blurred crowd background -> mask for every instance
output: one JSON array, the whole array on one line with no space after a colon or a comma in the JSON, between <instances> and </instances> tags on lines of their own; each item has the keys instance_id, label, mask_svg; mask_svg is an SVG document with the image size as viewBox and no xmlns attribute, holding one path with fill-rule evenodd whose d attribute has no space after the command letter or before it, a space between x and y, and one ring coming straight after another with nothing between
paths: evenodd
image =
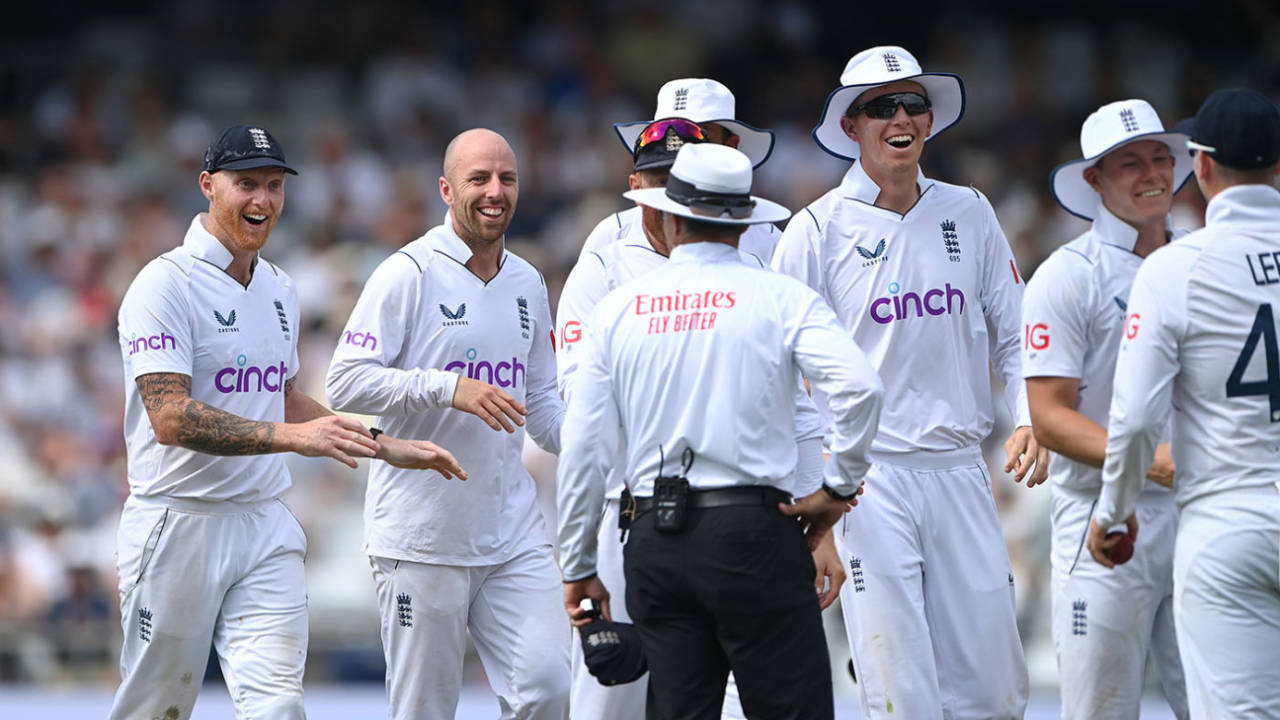
<instances>
[{"instance_id":1,"label":"blurred crowd background","mask_svg":"<svg viewBox=\"0 0 1280 720\"><path fill-rule=\"evenodd\" d=\"M221 127L246 121L271 129L301 174L288 180L286 210L264 253L296 279L302 302L301 380L309 393L323 398L323 373L354 300L375 263L444 217L437 187L443 147L461 129L486 125L508 136L520 159L521 193L508 247L536 264L548 278L552 304L587 232L608 213L622 208L630 160L610 124L651 117L657 88L669 78L716 77L736 92L738 119L777 131L777 149L755 178L758 193L798 209L837 183L847 165L819 151L808 135L847 58L871 44L904 44L927 69L959 73L969 93L965 118L925 151L926 175L979 188L991 199L1026 278L1047 254L1088 226L1058 208L1047 187L1053 166L1079 156L1079 124L1098 104L1127 97L1147 98L1170 126L1217 87L1247 85L1280 99L1280 10L1265 0L1237 2L1037 3L794 3L765 0L607 0L594 4L554 1L416 4L231 0L217 3L117 3L109 10L56 1L25 8L0 31L0 393L0 683L117 683L119 627L114 565L115 527L127 487L122 425L124 390L116 323L117 302L142 264L180 243L191 216L208 206L195 184L204 148ZM307 528L312 639L308 681L382 681L376 602L360 541L364 470L294 457L289 501ZM1055 672L1048 630L1048 489L1027 490L1003 481L995 490L1018 579L1020 616L1034 683L1053 684ZM1179 195L1173 216L1185 228L1202 224L1203 202L1193 182ZM990 446L994 476L999 472L1007 417Z\"/></svg>"}]
</instances>

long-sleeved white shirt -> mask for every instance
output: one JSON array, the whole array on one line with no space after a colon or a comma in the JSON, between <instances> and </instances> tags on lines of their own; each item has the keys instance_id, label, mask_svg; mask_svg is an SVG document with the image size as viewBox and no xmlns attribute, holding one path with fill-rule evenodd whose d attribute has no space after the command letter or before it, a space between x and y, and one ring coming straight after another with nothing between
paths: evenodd
<instances>
[{"instance_id":1,"label":"long-sleeved white shirt","mask_svg":"<svg viewBox=\"0 0 1280 720\"><path fill-rule=\"evenodd\" d=\"M590 254L616 242L648 243L642 224L642 210L639 205L612 214L598 223L588 235L580 252L579 262ZM741 251L759 258L762 264L768 265L779 241L781 233L773 223L761 223L748 226L741 235L739 245Z\"/></svg>"},{"instance_id":2,"label":"long-sleeved white shirt","mask_svg":"<svg viewBox=\"0 0 1280 720\"><path fill-rule=\"evenodd\" d=\"M992 366L1006 384L1005 398L1017 425L1030 425L1020 364L1022 282L1009 247L989 202L976 189L946 184L918 176L921 198L905 215L873 205L881 190L855 161L840 185L792 216L772 259L774 268L813 287L832 307L841 323L878 370L885 385L885 402L873 451L882 454L973 449L990 433L995 419L989 391Z\"/></svg>"},{"instance_id":3,"label":"long-sleeved white shirt","mask_svg":"<svg viewBox=\"0 0 1280 720\"><path fill-rule=\"evenodd\" d=\"M543 278L529 263L504 250L497 275L485 283L464 266L472 252L453 230L450 217L446 221L384 260L370 277L339 340L327 377L327 393L335 409L378 416L379 427L393 436L429 440L451 451L469 475L468 481L446 480L436 472L398 469L378 460L372 461L365 503L365 550L368 554L425 563L472 566L500 563L549 540L536 504L534 483L520 460L525 429L540 447L557 452L564 407L556 389L551 317ZM453 393L460 375L498 386L527 406L526 426L512 434L492 430L479 418L452 408Z\"/></svg>"},{"instance_id":4,"label":"long-sleeved white shirt","mask_svg":"<svg viewBox=\"0 0 1280 720\"><path fill-rule=\"evenodd\" d=\"M776 486L795 469L794 388L800 371L827 394L835 415L831 458L824 471L826 484L843 494L859 488L868 466L866 454L875 430L882 388L874 370L819 296L792 279L743 264L736 248L718 243L694 243L675 248L666 267L611 291L598 305L589 324L596 329L585 345L565 423L558 481L559 538L564 576L573 581L594 573L596 540L607 475L622 441L614 430L622 425L627 449L626 480L637 496L651 496L661 457L667 458L664 470L676 471L683 450L691 449L695 457L687 476L694 490L765 484Z\"/></svg>"},{"instance_id":5,"label":"long-sleeved white shirt","mask_svg":"<svg viewBox=\"0 0 1280 720\"><path fill-rule=\"evenodd\" d=\"M1129 299L1126 331L1118 356L1101 495L1094 518L1104 528L1121 523L1132 513L1162 429L1172 410L1172 451L1177 470L1175 496L1180 507L1212 494L1241 488L1274 486L1280 479L1280 349L1277 344L1280 309L1280 191L1265 185L1244 185L1224 189L1208 203L1205 227L1151 254L1138 270Z\"/></svg>"},{"instance_id":6,"label":"long-sleeved white shirt","mask_svg":"<svg viewBox=\"0 0 1280 720\"><path fill-rule=\"evenodd\" d=\"M1143 258L1133 252L1139 234L1135 228L1116 217L1100 203L1092 228L1051 254L1028 282L1022 305L1023 320L1022 369L1024 377L1053 377L1074 378L1079 380L1076 411L1105 428L1110 408L1117 352L1123 334L1131 285ZM1096 491L1101 487L1101 469L1055 453L1050 466L1050 479L1057 487ZM1166 493L1170 490L1151 482L1150 492ZM1177 229L1171 233L1174 239L1187 234Z\"/></svg>"},{"instance_id":7,"label":"long-sleeved white shirt","mask_svg":"<svg viewBox=\"0 0 1280 720\"><path fill-rule=\"evenodd\" d=\"M628 226L629 233L615 242L602 245L596 250L584 253L569 275L562 289L557 312L556 354L560 390L567 403L572 393L572 384L582 353L583 342L590 334L590 315L600 301L612 290L665 264L667 257L655 251L637 222ZM806 495L821 487L823 421L802 383L798 380L796 395L796 438L798 449L797 473L784 488L796 496ZM624 464L616 463L610 473L606 495L610 499L619 498L625 484ZM767 267L758 256L740 250L740 260L751 267Z\"/></svg>"}]
</instances>

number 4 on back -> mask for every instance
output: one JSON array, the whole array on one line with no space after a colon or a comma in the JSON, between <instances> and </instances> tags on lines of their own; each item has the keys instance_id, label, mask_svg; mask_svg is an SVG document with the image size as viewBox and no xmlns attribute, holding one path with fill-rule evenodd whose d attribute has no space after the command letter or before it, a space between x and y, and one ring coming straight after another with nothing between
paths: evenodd
<instances>
[{"instance_id":1,"label":"number 4 on back","mask_svg":"<svg viewBox=\"0 0 1280 720\"><path fill-rule=\"evenodd\" d=\"M1271 422L1280 422L1280 349L1277 342L1277 333L1271 303L1265 303L1260 305L1249 334L1242 350L1226 382L1226 393L1228 397L1242 397L1260 395L1269 396ZM1265 357L1266 375L1265 380L1244 381L1243 376L1254 354L1260 337L1263 341Z\"/></svg>"}]
</instances>

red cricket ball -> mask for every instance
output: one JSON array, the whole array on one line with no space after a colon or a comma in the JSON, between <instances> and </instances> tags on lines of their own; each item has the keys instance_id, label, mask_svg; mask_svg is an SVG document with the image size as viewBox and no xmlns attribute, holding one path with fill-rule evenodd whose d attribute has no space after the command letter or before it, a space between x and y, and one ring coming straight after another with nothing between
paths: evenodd
<instances>
[{"instance_id":1,"label":"red cricket ball","mask_svg":"<svg viewBox=\"0 0 1280 720\"><path fill-rule=\"evenodd\" d=\"M1126 532L1114 531L1107 535L1108 540L1117 537L1121 539L1107 552L1107 556L1116 564L1122 564L1128 561L1132 557L1134 550L1134 543Z\"/></svg>"}]
</instances>

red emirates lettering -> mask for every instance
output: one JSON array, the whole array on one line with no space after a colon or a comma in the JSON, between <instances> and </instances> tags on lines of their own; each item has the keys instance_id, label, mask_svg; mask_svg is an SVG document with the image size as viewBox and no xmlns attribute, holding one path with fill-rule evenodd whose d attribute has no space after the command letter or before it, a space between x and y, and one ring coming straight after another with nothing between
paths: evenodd
<instances>
[{"instance_id":1,"label":"red emirates lettering","mask_svg":"<svg viewBox=\"0 0 1280 720\"><path fill-rule=\"evenodd\" d=\"M733 308L736 304L736 292L707 290L702 292L686 293L678 290L669 295L653 295L641 294L636 296L634 309L635 315L647 315L665 313L673 313Z\"/></svg>"},{"instance_id":2,"label":"red emirates lettering","mask_svg":"<svg viewBox=\"0 0 1280 720\"><path fill-rule=\"evenodd\" d=\"M648 334L653 335L671 333L678 333L703 330L711 330L715 328L717 313L712 311L709 312L696 312L650 317L648 323Z\"/></svg>"}]
</instances>

